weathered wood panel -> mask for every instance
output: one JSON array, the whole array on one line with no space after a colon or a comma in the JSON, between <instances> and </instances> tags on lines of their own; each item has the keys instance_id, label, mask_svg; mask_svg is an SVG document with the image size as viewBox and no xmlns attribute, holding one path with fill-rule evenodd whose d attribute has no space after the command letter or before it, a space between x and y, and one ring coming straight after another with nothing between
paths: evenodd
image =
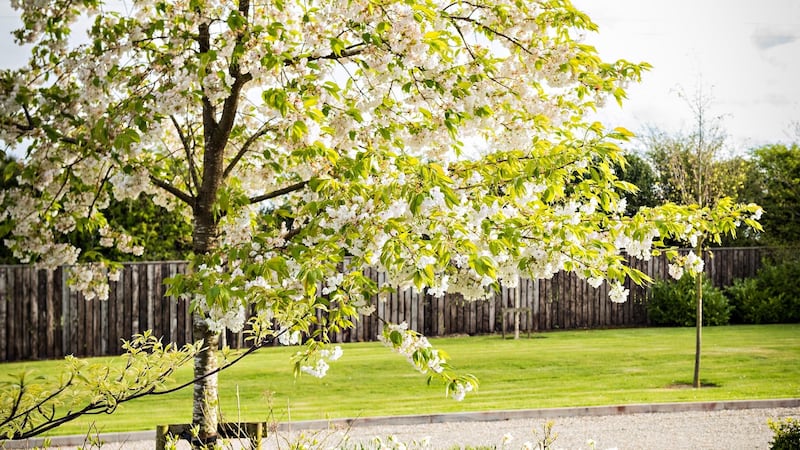
<instances>
[{"instance_id":1,"label":"weathered wood panel","mask_svg":"<svg viewBox=\"0 0 800 450\"><path fill-rule=\"evenodd\" d=\"M24 266L0 266L0 361L52 358L59 358L65 355L94 356L120 354L122 340L149 329L164 340L181 345L192 340L192 321L188 300L167 296L164 279L186 270L186 262L167 262L125 264L118 282L110 282L109 301L87 300L67 286L68 270L61 268L51 272ZM579 328L596 328L646 325L647 288L627 282L625 287L630 290L629 302L615 305L608 300L609 285L605 282L596 290L574 275L560 273L547 280L521 280L515 289L502 289L487 301L466 302L458 295L449 294L439 298L411 289L371 298L376 309L374 314L356 321L354 330L336 333L332 338L338 341L371 341L379 334L385 322L408 322L410 327L431 336L492 333L500 331L506 313L506 332L513 332L514 324L512 308L520 308L519 324L521 331ZM735 279L754 275L769 250L762 248L717 249L705 256L706 272L717 286L730 285ZM655 257L647 261L632 261L632 266L654 279L667 278L668 267L664 257ZM248 345L242 333L227 333L226 343L233 347ZM386 275L370 269L366 274L380 286L387 284Z\"/></svg>"}]
</instances>

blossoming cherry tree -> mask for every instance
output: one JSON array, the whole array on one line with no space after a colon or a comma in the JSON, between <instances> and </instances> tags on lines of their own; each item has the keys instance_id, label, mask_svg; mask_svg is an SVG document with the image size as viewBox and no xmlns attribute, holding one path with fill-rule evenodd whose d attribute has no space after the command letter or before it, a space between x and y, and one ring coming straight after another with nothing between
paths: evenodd
<instances>
[{"instance_id":1,"label":"blossoming cherry tree","mask_svg":"<svg viewBox=\"0 0 800 450\"><path fill-rule=\"evenodd\" d=\"M102 213L109 200L147 195L192 223L193 255L189 272L172 280L170 291L191 299L195 335L205 342L195 361L194 421L203 440L217 438L217 347L221 330L248 327L255 342L305 333L305 345L296 358L297 370L322 376L339 351L328 346L330 332L350 327L363 314L374 314L374 303L384 290L414 286L438 296L458 292L468 300L489 297L500 283L513 287L518 277L547 278L566 269L596 285L607 279L612 302L626 300L625 277L642 283L646 277L624 264L628 258L649 258L664 238L689 239L712 218L737 218L752 226L755 206L720 204L716 210L666 205L625 218L624 193L635 188L615 178L612 165L625 163L619 144L631 133L583 120L607 99L623 101L625 84L637 80L648 65L624 61L605 62L578 38L597 27L567 0L516 1L360 0L337 1L143 0L107 4L102 0L56 0L38 3L12 0L25 25L15 35L18 42L33 45L27 66L0 72L0 140L27 149L21 187L2 193L2 217L15 223L14 235L6 242L19 258L46 267L76 263L71 281L89 297L107 297L107 274L115 272L114 262L92 259L62 238L77 227L97 230L101 243L136 255L137 239L107 223ZM382 339L408 356L417 369L443 381L457 399L474 387L475 379L455 373L421 337L401 326L388 325ZM381 286L364 274L367 267L385 271L389 280ZM76 20L90 20L86 37L72 38L71 31ZM720 222L720 233L733 231L733 220Z\"/></svg>"}]
</instances>

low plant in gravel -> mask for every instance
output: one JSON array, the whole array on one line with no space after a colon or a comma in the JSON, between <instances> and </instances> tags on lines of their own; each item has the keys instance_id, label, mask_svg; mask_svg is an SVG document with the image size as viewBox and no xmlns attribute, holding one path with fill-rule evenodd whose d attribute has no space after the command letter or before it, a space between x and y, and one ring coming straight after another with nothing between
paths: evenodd
<instances>
[{"instance_id":1,"label":"low plant in gravel","mask_svg":"<svg viewBox=\"0 0 800 450\"><path fill-rule=\"evenodd\" d=\"M768 424L774 433L773 439L770 443L770 450L800 450L800 420L789 417L781 420L768 420Z\"/></svg>"}]
</instances>

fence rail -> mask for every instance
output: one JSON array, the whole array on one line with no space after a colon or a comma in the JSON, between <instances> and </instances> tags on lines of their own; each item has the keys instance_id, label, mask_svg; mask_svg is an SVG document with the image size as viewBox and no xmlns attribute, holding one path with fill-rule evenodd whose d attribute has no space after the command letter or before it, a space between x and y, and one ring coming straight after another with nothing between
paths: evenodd
<instances>
[{"instance_id":1,"label":"fence rail","mask_svg":"<svg viewBox=\"0 0 800 450\"><path fill-rule=\"evenodd\" d=\"M163 280L186 270L186 262L126 263L119 281L111 283L109 301L84 300L80 293L71 291L66 284L66 271L61 268L54 271L36 270L28 266L0 266L0 361L60 358L66 355L87 356L117 355L121 353L121 340L148 329L165 340L181 344L193 341L188 301L167 297ZM377 316L392 322L407 321L410 327L429 336L494 333L512 325L513 308L520 310L520 329L537 331L563 329L643 326L647 324L646 306L648 289L628 283L630 294L627 303L617 304L609 302L606 283L596 290L574 275L562 272L547 280L521 280L518 289L503 288L492 299L466 303L457 294L436 298L412 289L392 293L386 301L375 301ZM728 286L736 279L754 276L769 248L716 248L706 259L706 271L716 286ZM357 322L356 327L336 334L333 338L338 342L373 341L382 326L376 317L366 317ZM668 268L663 256L646 261L633 261L634 267L656 279L667 278ZM227 333L226 342L234 348L246 345L241 334ZM379 282L386 278L384 274L371 270L367 275Z\"/></svg>"}]
</instances>

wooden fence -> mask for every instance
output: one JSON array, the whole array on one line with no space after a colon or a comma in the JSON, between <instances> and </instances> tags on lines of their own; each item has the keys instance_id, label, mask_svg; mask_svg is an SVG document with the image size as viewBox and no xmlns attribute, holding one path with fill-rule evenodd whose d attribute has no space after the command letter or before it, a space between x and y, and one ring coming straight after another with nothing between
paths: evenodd
<instances>
[{"instance_id":1,"label":"wooden fence","mask_svg":"<svg viewBox=\"0 0 800 450\"><path fill-rule=\"evenodd\" d=\"M119 281L111 283L109 301L87 300L66 286L66 270L60 269L53 271L35 270L27 266L0 266L0 361L59 358L71 354L78 356L116 355L121 353L121 340L148 329L165 340L181 344L193 341L188 301L167 297L163 280L186 269L185 262L126 263ZM647 324L646 306L648 290L628 283L630 294L628 302L617 304L609 302L606 283L596 290L572 274L560 273L548 280L521 280L519 288L502 290L487 301L465 302L457 294L436 298L412 289L394 293L385 301L375 301L376 313L359 321L354 329L338 333L333 339L342 342L374 340L382 325L377 317L393 322L407 321L410 327L429 336L493 333L512 326L512 308L521 308L520 329L537 331L563 329L643 326ZM736 279L754 275L768 250L763 248L726 248L714 250L713 255L706 257L706 271L716 286L728 286ZM654 278L667 278L668 267L663 257L644 261L634 261L635 267ZM246 345L240 334L227 333L226 340L231 347ZM380 282L385 275L374 271L367 274Z\"/></svg>"}]
</instances>

